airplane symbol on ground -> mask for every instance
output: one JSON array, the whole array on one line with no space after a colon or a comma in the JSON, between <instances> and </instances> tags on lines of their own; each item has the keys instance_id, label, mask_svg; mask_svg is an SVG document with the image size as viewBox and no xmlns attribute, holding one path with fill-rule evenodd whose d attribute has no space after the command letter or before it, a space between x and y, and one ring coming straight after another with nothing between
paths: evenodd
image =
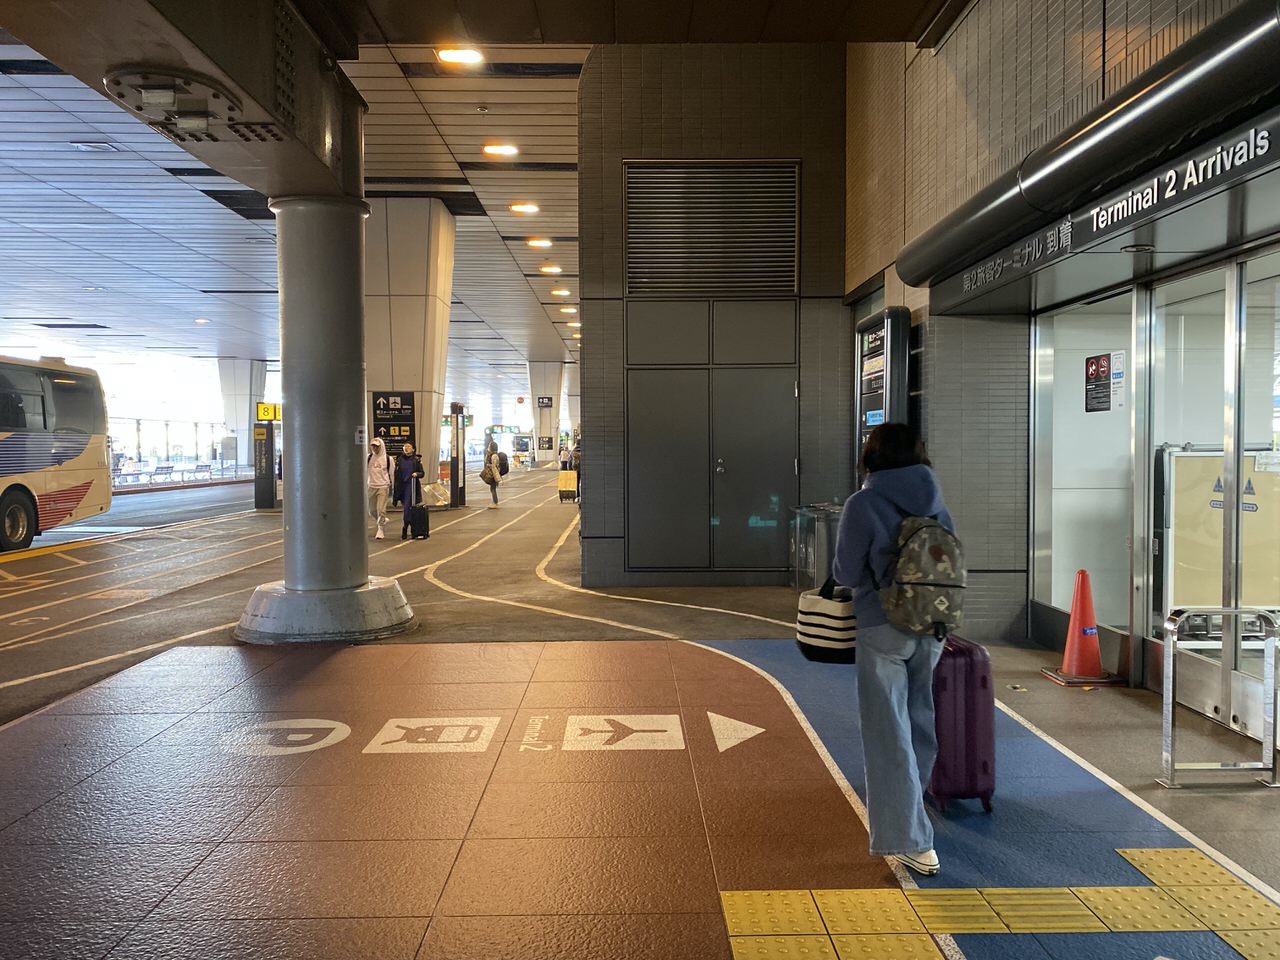
<instances>
[{"instance_id":1,"label":"airplane symbol on ground","mask_svg":"<svg viewBox=\"0 0 1280 960\"><path fill-rule=\"evenodd\" d=\"M607 717L603 719L610 729L593 729L585 727L580 728L579 737L586 737L598 734L607 734L608 738L602 742L604 746L612 746L636 734L664 734L670 732L665 729L657 729L633 728L613 718Z\"/></svg>"}]
</instances>

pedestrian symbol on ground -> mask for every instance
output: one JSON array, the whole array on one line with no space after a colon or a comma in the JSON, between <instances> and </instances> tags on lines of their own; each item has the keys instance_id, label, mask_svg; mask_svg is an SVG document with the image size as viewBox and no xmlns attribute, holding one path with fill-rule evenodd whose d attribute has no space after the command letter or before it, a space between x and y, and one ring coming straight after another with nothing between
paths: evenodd
<instances>
[{"instance_id":1,"label":"pedestrian symbol on ground","mask_svg":"<svg viewBox=\"0 0 1280 960\"><path fill-rule=\"evenodd\" d=\"M682 750L685 746L679 715L574 715L567 718L562 749L579 751L594 750Z\"/></svg>"},{"instance_id":2,"label":"pedestrian symbol on ground","mask_svg":"<svg viewBox=\"0 0 1280 960\"><path fill-rule=\"evenodd\" d=\"M443 718L396 718L388 721L362 752L367 753L411 753L482 752L486 750L495 735L500 717L447 717Z\"/></svg>"},{"instance_id":3,"label":"pedestrian symbol on ground","mask_svg":"<svg viewBox=\"0 0 1280 960\"><path fill-rule=\"evenodd\" d=\"M242 729L231 736L227 743L227 750L232 753L249 756L280 756L314 751L339 743L351 734L351 728L342 722L320 719L290 719L256 724Z\"/></svg>"},{"instance_id":4,"label":"pedestrian symbol on ground","mask_svg":"<svg viewBox=\"0 0 1280 960\"><path fill-rule=\"evenodd\" d=\"M707 715L710 723L718 751L722 753L731 748L764 732L763 728L738 720L708 711Z\"/></svg>"}]
</instances>

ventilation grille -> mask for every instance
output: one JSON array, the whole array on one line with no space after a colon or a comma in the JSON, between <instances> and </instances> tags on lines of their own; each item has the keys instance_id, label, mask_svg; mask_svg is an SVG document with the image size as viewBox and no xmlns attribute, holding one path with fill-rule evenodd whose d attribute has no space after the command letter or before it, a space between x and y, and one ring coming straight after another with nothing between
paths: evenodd
<instances>
[{"instance_id":1,"label":"ventilation grille","mask_svg":"<svg viewBox=\"0 0 1280 960\"><path fill-rule=\"evenodd\" d=\"M797 290L798 166L793 163L685 163L625 163L626 219L626 291L633 296L737 294L795 294Z\"/></svg>"}]
</instances>

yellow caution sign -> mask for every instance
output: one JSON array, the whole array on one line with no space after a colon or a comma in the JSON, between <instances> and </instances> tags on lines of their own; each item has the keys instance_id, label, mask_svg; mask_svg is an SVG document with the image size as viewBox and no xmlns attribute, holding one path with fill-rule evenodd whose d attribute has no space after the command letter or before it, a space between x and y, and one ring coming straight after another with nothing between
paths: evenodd
<instances>
[{"instance_id":1,"label":"yellow caution sign","mask_svg":"<svg viewBox=\"0 0 1280 960\"><path fill-rule=\"evenodd\" d=\"M260 402L256 404L256 420L261 421L280 421L282 418L282 404L276 404Z\"/></svg>"}]
</instances>

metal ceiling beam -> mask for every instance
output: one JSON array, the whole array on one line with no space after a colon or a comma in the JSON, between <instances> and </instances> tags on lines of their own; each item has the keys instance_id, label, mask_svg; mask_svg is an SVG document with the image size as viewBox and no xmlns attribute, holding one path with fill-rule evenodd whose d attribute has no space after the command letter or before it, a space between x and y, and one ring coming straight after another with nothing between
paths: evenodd
<instances>
[{"instance_id":1,"label":"metal ceiling beam","mask_svg":"<svg viewBox=\"0 0 1280 960\"><path fill-rule=\"evenodd\" d=\"M362 195L361 122L363 102L319 37L288 3L239 0L7 0L5 27L62 69L116 99L210 167L265 194Z\"/></svg>"}]
</instances>

